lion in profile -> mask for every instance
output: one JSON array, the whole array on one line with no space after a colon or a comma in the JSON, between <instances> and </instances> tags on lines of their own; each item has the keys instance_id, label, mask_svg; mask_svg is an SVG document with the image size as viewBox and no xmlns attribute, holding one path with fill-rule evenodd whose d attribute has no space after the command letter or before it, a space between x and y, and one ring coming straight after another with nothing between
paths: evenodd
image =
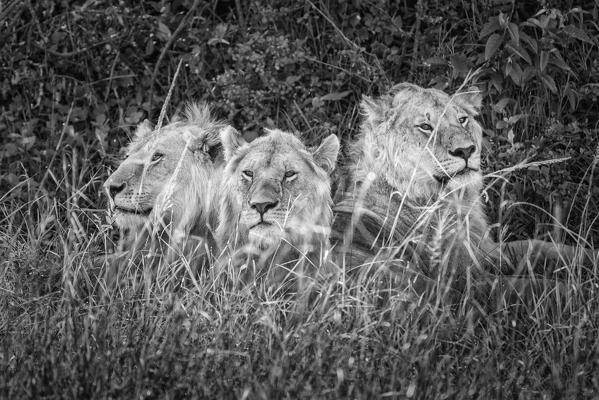
<instances>
[{"instance_id":1,"label":"lion in profile","mask_svg":"<svg viewBox=\"0 0 599 400\"><path fill-rule=\"evenodd\" d=\"M364 97L361 106L364 116L358 138L353 147L350 190L334 207L335 218L331 236L338 257L353 266L368 264L374 265L377 260L402 260L414 274L410 279L423 276L439 281L462 285L472 273L493 269L499 264L513 272L515 264L531 252L544 260L575 259L576 248L534 240L495 244L488 235L488 226L480 197L483 186L481 167L482 127L476 120L483 100L477 87L451 95L436 89L425 89L414 84L402 83L392 88L390 92L377 99Z\"/></svg>"},{"instance_id":2,"label":"lion in profile","mask_svg":"<svg viewBox=\"0 0 599 400\"><path fill-rule=\"evenodd\" d=\"M213 232L217 224L220 199L220 183L224 162L223 151L220 136L223 131L235 131L232 127L211 117L209 107L203 103L189 104L183 118L175 117L172 122L159 129L153 129L147 120L137 127L134 138L128 146L125 159L106 181L104 185L115 222L122 232L122 247L129 249L147 249L151 247L159 253L166 249L172 251L190 243L189 238L198 239L195 244L203 251L214 246L215 240Z\"/></svg>"},{"instance_id":3,"label":"lion in profile","mask_svg":"<svg viewBox=\"0 0 599 400\"><path fill-rule=\"evenodd\" d=\"M259 269L266 268L268 273L272 273L270 266L276 266L281 271L291 272L297 260L304 260L316 267L323 251L328 247L328 237L332 220L330 174L335 168L340 143L335 135L330 135L315 149L309 149L293 134L275 129L249 143L245 142L241 136L231 131L224 132L222 139L227 162L223 178L224 193L220 210L220 220L217 232L221 244L234 250L234 263Z\"/></svg>"}]
</instances>

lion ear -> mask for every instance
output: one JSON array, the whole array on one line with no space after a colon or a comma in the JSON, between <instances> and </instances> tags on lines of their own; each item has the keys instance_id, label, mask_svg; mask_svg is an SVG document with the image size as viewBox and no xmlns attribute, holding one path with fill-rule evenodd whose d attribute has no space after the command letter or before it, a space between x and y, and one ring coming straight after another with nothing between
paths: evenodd
<instances>
[{"instance_id":1,"label":"lion ear","mask_svg":"<svg viewBox=\"0 0 599 400\"><path fill-rule=\"evenodd\" d=\"M387 107L386 107L383 99L374 99L368 96L362 95L362 100L360 104L361 109L367 120L373 124L378 124L385 119L385 114Z\"/></svg>"},{"instance_id":2,"label":"lion ear","mask_svg":"<svg viewBox=\"0 0 599 400\"><path fill-rule=\"evenodd\" d=\"M230 160L236 153L240 147L247 143L239 132L231 126L226 126L220 133L221 140L224 150L224 156L226 161Z\"/></svg>"},{"instance_id":3,"label":"lion ear","mask_svg":"<svg viewBox=\"0 0 599 400\"><path fill-rule=\"evenodd\" d=\"M139 124L138 125L135 131L135 137L138 138L143 138L147 136L153 131L153 127L151 123L148 119L145 119L144 121Z\"/></svg>"},{"instance_id":4,"label":"lion ear","mask_svg":"<svg viewBox=\"0 0 599 400\"><path fill-rule=\"evenodd\" d=\"M417 92L422 89L421 87L415 84L407 82L403 82L393 86L389 91L389 94L394 95L404 92L407 93Z\"/></svg>"},{"instance_id":5,"label":"lion ear","mask_svg":"<svg viewBox=\"0 0 599 400\"><path fill-rule=\"evenodd\" d=\"M391 102L392 106L395 107L409 99L415 94L421 91L422 89L421 87L415 84L407 82L403 82L393 86L389 91L389 95L393 96Z\"/></svg>"},{"instance_id":6,"label":"lion ear","mask_svg":"<svg viewBox=\"0 0 599 400\"><path fill-rule=\"evenodd\" d=\"M465 91L460 92L455 95L456 102L469 113L473 115L478 115L480 111L482 104L482 94L480 89L475 86L471 86Z\"/></svg>"},{"instance_id":7,"label":"lion ear","mask_svg":"<svg viewBox=\"0 0 599 400\"><path fill-rule=\"evenodd\" d=\"M312 153L314 160L317 165L325 170L328 174L332 173L336 166L340 145L339 141L336 135L332 134L323 140L319 147Z\"/></svg>"}]
</instances>

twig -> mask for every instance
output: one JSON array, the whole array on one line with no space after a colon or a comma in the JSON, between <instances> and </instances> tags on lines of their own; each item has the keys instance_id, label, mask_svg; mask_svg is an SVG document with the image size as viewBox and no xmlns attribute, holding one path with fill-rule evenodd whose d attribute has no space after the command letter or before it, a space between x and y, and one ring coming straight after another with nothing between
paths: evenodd
<instances>
[{"instance_id":1,"label":"twig","mask_svg":"<svg viewBox=\"0 0 599 400\"><path fill-rule=\"evenodd\" d=\"M315 5L311 0L307 0L308 4L315 10L333 27L346 43L347 43L353 48L356 50L361 50L360 46L359 46L348 38L343 32L334 22L334 21Z\"/></svg>"},{"instance_id":2,"label":"twig","mask_svg":"<svg viewBox=\"0 0 599 400\"><path fill-rule=\"evenodd\" d=\"M59 57L69 58L74 57L87 52L92 49L114 41L116 38L109 38L111 39L104 40L93 44L83 49L74 50L69 52L59 52L48 48L41 45L34 41L33 43L37 48L50 54Z\"/></svg>"},{"instance_id":3,"label":"twig","mask_svg":"<svg viewBox=\"0 0 599 400\"><path fill-rule=\"evenodd\" d=\"M153 104L154 86L158 73L160 65L166 54L168 50L174 42L176 38L185 26L189 18L195 11L199 4L200 0L195 0L191 7L169 39L163 48L157 60L152 74L150 86L150 93L148 114L148 118L151 119L151 115Z\"/></svg>"},{"instance_id":4,"label":"twig","mask_svg":"<svg viewBox=\"0 0 599 400\"><path fill-rule=\"evenodd\" d=\"M363 80L365 82L372 84L373 82L372 80L359 74L350 71L346 69L339 66L322 61L315 58L314 57L304 56L303 58L304 60L312 62L326 66L326 67L336 69L342 71L348 75L355 77L355 78Z\"/></svg>"},{"instance_id":5,"label":"twig","mask_svg":"<svg viewBox=\"0 0 599 400\"><path fill-rule=\"evenodd\" d=\"M89 85L93 85L104 82L109 80L112 81L120 79L133 78L137 77L139 75L132 73L134 74L128 74L111 76L104 78L99 79L88 83Z\"/></svg>"}]
</instances>

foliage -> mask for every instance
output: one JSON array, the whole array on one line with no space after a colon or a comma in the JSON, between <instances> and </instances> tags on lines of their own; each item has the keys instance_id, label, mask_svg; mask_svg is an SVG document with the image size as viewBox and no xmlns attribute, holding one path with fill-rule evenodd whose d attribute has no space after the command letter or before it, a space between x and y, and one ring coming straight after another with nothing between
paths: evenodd
<instances>
[{"instance_id":1,"label":"foliage","mask_svg":"<svg viewBox=\"0 0 599 400\"><path fill-rule=\"evenodd\" d=\"M0 356L0 397L251 397L453 397L503 398L524 397L590 397L599 390L594 374L598 354L596 293L581 293L596 285L597 271L569 270L565 309L551 287L531 305L522 300L512 308L499 307L478 320L472 314L434 313L398 322L385 305L334 288L311 313L294 315L288 303L214 288L215 282L206 277L194 290L140 276L140 271L125 271L122 286L108 287L109 272L92 263L93 257L111 244L101 186L136 124L146 118L156 121L180 59L184 62L166 115L192 99L204 99L250 138L260 134L263 127L297 129L310 144L333 132L347 144L358 129L360 96L379 94L401 80L453 91L463 84L477 84L484 92L485 153L490 217L500 232L509 226L514 238L558 234L553 217L564 224L560 240L599 242L599 180L596 169L599 115L598 5L590 1L508 1L449 2L429 0L304 1L165 0L12 1L0 4ZM523 162L555 159L570 156L565 162L525 167L496 179L495 172Z\"/></svg>"}]
</instances>

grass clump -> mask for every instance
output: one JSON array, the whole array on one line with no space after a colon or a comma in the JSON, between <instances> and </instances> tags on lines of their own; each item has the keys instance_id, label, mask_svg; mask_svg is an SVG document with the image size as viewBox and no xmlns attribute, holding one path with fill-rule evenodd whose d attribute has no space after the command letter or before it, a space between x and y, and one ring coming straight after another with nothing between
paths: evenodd
<instances>
[{"instance_id":1,"label":"grass clump","mask_svg":"<svg viewBox=\"0 0 599 400\"><path fill-rule=\"evenodd\" d=\"M567 271L564 285L548 286L529 296L510 298L500 290L477 298L464 296L461 308L436 305L435 298L405 304L399 294L376 279L352 279L317 282L311 303L300 305L291 297L275 293L266 281L234 289L227 282L227 271L185 269L185 258L171 265L170 273L159 273L149 265L131 264L117 271L98 256L105 235L80 240L66 220L54 224L57 233L41 241L39 225L31 228L26 222L2 224L2 237L11 239L2 270L2 308L0 360L2 375L0 393L7 398L71 397L76 398L338 398L405 397L428 398L533 398L555 396L563 398L589 398L598 388L594 372L599 349L597 339L599 305L596 294L597 274L584 274L574 265ZM28 204L48 220L58 221L58 208L38 198ZM27 217L15 210L1 219L11 221ZM99 224L96 229L103 234L106 229Z\"/></svg>"}]
</instances>

